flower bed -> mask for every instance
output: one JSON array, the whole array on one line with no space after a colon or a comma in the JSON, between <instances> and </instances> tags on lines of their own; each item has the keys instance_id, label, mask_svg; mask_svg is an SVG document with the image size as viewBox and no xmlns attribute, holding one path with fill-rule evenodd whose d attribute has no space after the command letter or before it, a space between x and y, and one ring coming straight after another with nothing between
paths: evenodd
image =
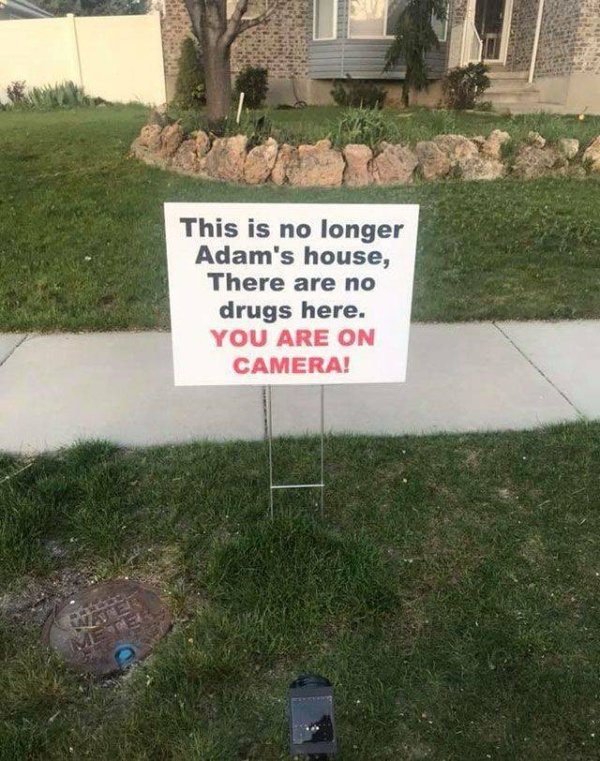
<instances>
[{"instance_id":1,"label":"flower bed","mask_svg":"<svg viewBox=\"0 0 600 761\"><path fill-rule=\"evenodd\" d=\"M525 180L547 175L585 176L588 171L600 173L600 135L583 151L577 139L562 139L551 145L537 132L530 133L527 142L510 151L512 141L509 133L494 129L488 137L469 138L453 134L439 135L432 140L419 142L413 147L382 142L375 151L365 144L349 144L339 151L327 138L312 145L280 145L271 137L258 146L250 147L246 136L241 134L229 137L211 137L201 130L186 136L179 122L164 126L153 123L145 126L132 146L132 154L147 163L185 174L222 181L252 185L268 183L301 187L324 187L410 184L416 178L432 181L451 177L474 181L494 180L510 174Z\"/></svg>"}]
</instances>

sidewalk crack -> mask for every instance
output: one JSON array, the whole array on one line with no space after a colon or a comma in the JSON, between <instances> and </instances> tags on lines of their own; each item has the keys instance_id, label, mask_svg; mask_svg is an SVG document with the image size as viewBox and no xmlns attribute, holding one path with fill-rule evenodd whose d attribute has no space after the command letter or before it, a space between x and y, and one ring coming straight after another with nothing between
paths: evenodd
<instances>
[{"instance_id":1,"label":"sidewalk crack","mask_svg":"<svg viewBox=\"0 0 600 761\"><path fill-rule=\"evenodd\" d=\"M496 322L492 322L493 325L501 334L537 372L573 409L582 421L586 421L588 418L575 404L562 389L558 387L554 381L535 364L532 360L515 342Z\"/></svg>"},{"instance_id":2,"label":"sidewalk crack","mask_svg":"<svg viewBox=\"0 0 600 761\"><path fill-rule=\"evenodd\" d=\"M0 357L0 367L2 367L12 356L18 349L30 336L30 334L25 334L18 342L4 357Z\"/></svg>"}]
</instances>

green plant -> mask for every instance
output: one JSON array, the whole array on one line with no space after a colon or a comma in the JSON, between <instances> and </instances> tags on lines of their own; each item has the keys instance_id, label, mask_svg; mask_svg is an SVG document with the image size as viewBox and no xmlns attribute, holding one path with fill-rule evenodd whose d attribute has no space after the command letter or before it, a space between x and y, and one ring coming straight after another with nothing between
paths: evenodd
<instances>
[{"instance_id":1,"label":"green plant","mask_svg":"<svg viewBox=\"0 0 600 761\"><path fill-rule=\"evenodd\" d=\"M81 87L70 81L58 84L39 87L33 87L25 97L22 102L26 106L34 109L47 110L59 108L69 108L94 105L93 99L86 95L82 87Z\"/></svg>"},{"instance_id":2,"label":"green plant","mask_svg":"<svg viewBox=\"0 0 600 761\"><path fill-rule=\"evenodd\" d=\"M396 125L379 110L357 108L346 111L335 125L334 138L336 144L341 147L353 143L366 144L375 149L383 140L393 141L399 135Z\"/></svg>"},{"instance_id":3,"label":"green plant","mask_svg":"<svg viewBox=\"0 0 600 761\"><path fill-rule=\"evenodd\" d=\"M25 99L25 81L13 81L7 88L7 96L11 104L16 105L23 103Z\"/></svg>"},{"instance_id":4,"label":"green plant","mask_svg":"<svg viewBox=\"0 0 600 761\"><path fill-rule=\"evenodd\" d=\"M334 81L333 88L331 91L331 96L337 105L344 107L371 109L382 108L386 99L387 93L384 87L372 81L357 79L352 79L349 74L345 81Z\"/></svg>"},{"instance_id":5,"label":"green plant","mask_svg":"<svg viewBox=\"0 0 600 761\"><path fill-rule=\"evenodd\" d=\"M239 125L235 125L234 132L239 133L240 131L247 136L249 149L263 143L273 135L274 129L272 122L265 114L255 115L257 114L246 114Z\"/></svg>"},{"instance_id":6,"label":"green plant","mask_svg":"<svg viewBox=\"0 0 600 761\"><path fill-rule=\"evenodd\" d=\"M489 69L484 63L470 63L466 66L453 69L447 74L443 82L444 93L449 107L458 110L473 109L476 104L476 99L480 96L489 88L491 83L487 73Z\"/></svg>"},{"instance_id":7,"label":"green plant","mask_svg":"<svg viewBox=\"0 0 600 761\"><path fill-rule=\"evenodd\" d=\"M258 109L263 105L267 95L268 89L268 70L264 67L248 65L238 73L235 82L235 93L238 98L243 91L244 95L244 105L251 109Z\"/></svg>"},{"instance_id":8,"label":"green plant","mask_svg":"<svg viewBox=\"0 0 600 761\"><path fill-rule=\"evenodd\" d=\"M394 39L387 51L384 70L389 71L400 62L404 64L406 71L402 89L402 100L406 108L409 104L410 89L421 90L426 89L428 84L428 70L426 62L426 54L432 49L439 46L439 41L432 24L433 18L445 20L447 13L447 0L409 0L405 7L399 15L394 34Z\"/></svg>"},{"instance_id":9,"label":"green plant","mask_svg":"<svg viewBox=\"0 0 600 761\"><path fill-rule=\"evenodd\" d=\"M183 109L191 109L198 108L205 104L205 92L204 73L201 56L197 41L191 37L186 37L182 44L181 49L174 102L177 106Z\"/></svg>"}]
</instances>

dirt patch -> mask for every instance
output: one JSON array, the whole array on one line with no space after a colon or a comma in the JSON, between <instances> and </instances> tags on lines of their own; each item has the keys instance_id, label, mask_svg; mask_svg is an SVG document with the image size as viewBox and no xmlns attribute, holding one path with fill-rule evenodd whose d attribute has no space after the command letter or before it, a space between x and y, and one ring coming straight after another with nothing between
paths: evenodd
<instances>
[{"instance_id":1,"label":"dirt patch","mask_svg":"<svg viewBox=\"0 0 600 761\"><path fill-rule=\"evenodd\" d=\"M48 616L57 603L94 582L92 573L70 568L66 568L46 578L27 577L11 591L5 593L0 596L0 616L15 626L42 626Z\"/></svg>"}]
</instances>

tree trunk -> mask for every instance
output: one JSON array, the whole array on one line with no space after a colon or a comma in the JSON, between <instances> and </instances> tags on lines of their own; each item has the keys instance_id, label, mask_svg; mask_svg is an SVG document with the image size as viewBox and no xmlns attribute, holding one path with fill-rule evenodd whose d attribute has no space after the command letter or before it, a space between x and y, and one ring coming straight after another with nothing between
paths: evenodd
<instances>
[{"instance_id":1,"label":"tree trunk","mask_svg":"<svg viewBox=\"0 0 600 761\"><path fill-rule=\"evenodd\" d=\"M409 108L410 94L410 82L406 76L402 84L402 103L405 108Z\"/></svg>"},{"instance_id":2,"label":"tree trunk","mask_svg":"<svg viewBox=\"0 0 600 761\"><path fill-rule=\"evenodd\" d=\"M213 44L205 36L204 59L207 112L208 118L211 122L223 119L228 115L231 103L231 78L230 49L219 43Z\"/></svg>"}]
</instances>

